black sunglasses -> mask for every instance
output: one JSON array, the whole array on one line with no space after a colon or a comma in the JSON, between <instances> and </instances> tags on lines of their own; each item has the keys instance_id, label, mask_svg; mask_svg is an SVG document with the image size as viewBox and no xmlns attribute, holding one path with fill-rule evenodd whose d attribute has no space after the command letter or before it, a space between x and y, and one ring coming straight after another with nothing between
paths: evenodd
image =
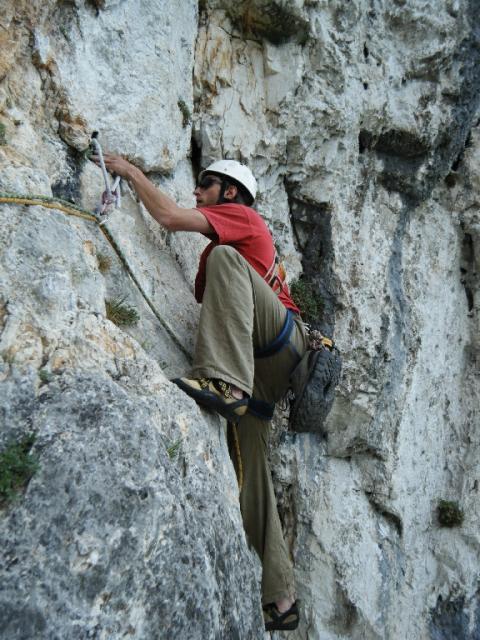
<instances>
[{"instance_id":1,"label":"black sunglasses","mask_svg":"<svg viewBox=\"0 0 480 640\"><path fill-rule=\"evenodd\" d=\"M211 187L212 185L216 184L221 185L222 181L218 178L211 176L204 176L198 181L197 186L198 188L207 189Z\"/></svg>"}]
</instances>

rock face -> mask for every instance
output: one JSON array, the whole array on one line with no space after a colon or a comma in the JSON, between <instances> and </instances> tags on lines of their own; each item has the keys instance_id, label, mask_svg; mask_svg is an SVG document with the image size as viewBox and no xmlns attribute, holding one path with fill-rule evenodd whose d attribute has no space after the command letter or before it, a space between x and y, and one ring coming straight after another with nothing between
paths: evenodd
<instances>
[{"instance_id":1,"label":"rock face","mask_svg":"<svg viewBox=\"0 0 480 640\"><path fill-rule=\"evenodd\" d=\"M271 226L292 278L300 276L316 290L322 308L313 325L335 336L343 357L343 377L327 424L328 438L290 432L279 413L272 438L272 463L282 518L295 565L303 621L291 638L421 640L480 638L479 545L479 390L480 32L474 0L369 2L254 0L154 1L7 2L0 17L0 192L61 197L93 210L103 189L100 172L81 155L95 129L105 147L128 156L181 205L189 206L197 169L222 156L248 161L259 181L258 209ZM203 238L161 230L126 186L121 209L112 213L106 225L114 247L94 222L45 207L0 203L0 450L32 433L38 469L16 500L0 507L1 568L0 627L8 638L262 638L258 562L248 548L241 525L235 476L228 457L223 422L202 411L167 380L188 368L199 310L190 291ZM107 318L107 302L123 300L140 314L137 326L118 327ZM437 508L441 499L453 501L463 511L463 523L450 529L440 525ZM125 269L125 260L148 300L148 304Z\"/></svg>"}]
</instances>

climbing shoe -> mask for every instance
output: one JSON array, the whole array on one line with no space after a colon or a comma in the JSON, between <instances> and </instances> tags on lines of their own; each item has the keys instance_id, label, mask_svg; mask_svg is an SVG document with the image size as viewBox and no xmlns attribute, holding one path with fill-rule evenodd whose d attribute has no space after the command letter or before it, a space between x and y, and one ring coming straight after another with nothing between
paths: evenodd
<instances>
[{"instance_id":1,"label":"climbing shoe","mask_svg":"<svg viewBox=\"0 0 480 640\"><path fill-rule=\"evenodd\" d=\"M297 432L309 432L316 433L325 437L327 433L326 428L326 419L333 405L335 396L335 390L340 381L342 366L342 361L338 350L333 341L316 332L310 332L316 336L314 340L310 335L310 347L290 376L290 384L295 398L290 411L290 427Z\"/></svg>"},{"instance_id":2,"label":"climbing shoe","mask_svg":"<svg viewBox=\"0 0 480 640\"><path fill-rule=\"evenodd\" d=\"M298 612L297 602L294 602L292 606L285 613L280 613L275 603L271 603L263 607L263 612L265 624L265 631L288 631L296 629L299 622L299 610Z\"/></svg>"},{"instance_id":3,"label":"climbing shoe","mask_svg":"<svg viewBox=\"0 0 480 640\"><path fill-rule=\"evenodd\" d=\"M203 406L215 411L224 417L230 422L237 423L246 412L248 407L248 398L236 399L232 393L231 386L223 380L203 378L197 379L177 378L172 380L177 386Z\"/></svg>"}]
</instances>

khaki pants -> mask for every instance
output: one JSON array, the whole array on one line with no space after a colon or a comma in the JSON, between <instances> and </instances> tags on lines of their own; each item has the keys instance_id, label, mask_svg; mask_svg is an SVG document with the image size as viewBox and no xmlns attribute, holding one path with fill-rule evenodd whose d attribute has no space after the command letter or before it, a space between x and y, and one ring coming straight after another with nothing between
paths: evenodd
<instances>
[{"instance_id":1,"label":"khaki pants","mask_svg":"<svg viewBox=\"0 0 480 640\"><path fill-rule=\"evenodd\" d=\"M271 289L239 253L229 245L220 245L213 250L207 261L207 275L192 373L193 377L219 378L236 386L257 399L270 403L278 401L287 391L290 373L306 350L306 334L300 318L296 317L289 344L271 357L254 360L254 349L265 347L277 337L284 325L286 310ZM241 420L237 428L244 479L239 499L246 534L263 564L262 591L264 604L294 595L293 569L282 533L267 457L267 447L270 423L247 413Z\"/></svg>"}]
</instances>

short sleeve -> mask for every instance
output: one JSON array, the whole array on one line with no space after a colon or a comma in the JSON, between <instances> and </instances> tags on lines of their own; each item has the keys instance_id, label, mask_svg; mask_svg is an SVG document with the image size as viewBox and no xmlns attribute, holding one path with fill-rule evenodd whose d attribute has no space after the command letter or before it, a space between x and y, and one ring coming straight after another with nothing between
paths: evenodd
<instances>
[{"instance_id":1,"label":"short sleeve","mask_svg":"<svg viewBox=\"0 0 480 640\"><path fill-rule=\"evenodd\" d=\"M198 210L205 216L217 235L219 244L230 244L242 241L250 236L252 232L251 228L249 208L239 204L226 203L207 207L197 207Z\"/></svg>"}]
</instances>

